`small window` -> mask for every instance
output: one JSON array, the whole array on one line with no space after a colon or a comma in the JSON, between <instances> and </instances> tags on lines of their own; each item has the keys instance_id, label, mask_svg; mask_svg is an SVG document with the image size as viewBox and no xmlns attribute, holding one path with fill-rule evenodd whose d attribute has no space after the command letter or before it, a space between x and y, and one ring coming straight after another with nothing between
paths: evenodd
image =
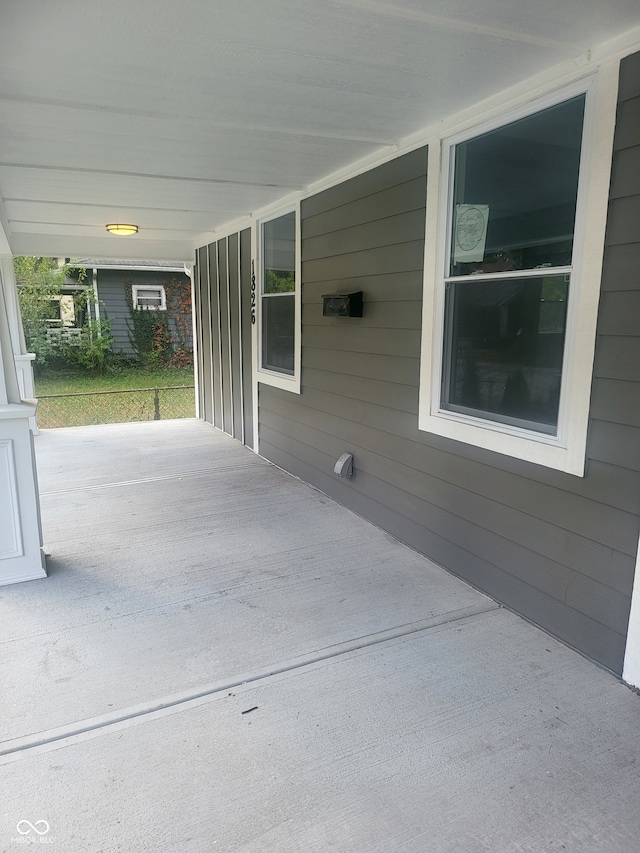
<instances>
[{"instance_id":1,"label":"small window","mask_svg":"<svg viewBox=\"0 0 640 853\"><path fill-rule=\"evenodd\" d=\"M298 216L296 211L290 211L284 214L260 223L259 231L260 279L260 363L261 381L299 392L299 272Z\"/></svg>"},{"instance_id":2,"label":"small window","mask_svg":"<svg viewBox=\"0 0 640 853\"><path fill-rule=\"evenodd\" d=\"M166 299L164 287L162 285L154 286L134 286L132 288L132 297L134 309L153 310L166 310Z\"/></svg>"}]
</instances>

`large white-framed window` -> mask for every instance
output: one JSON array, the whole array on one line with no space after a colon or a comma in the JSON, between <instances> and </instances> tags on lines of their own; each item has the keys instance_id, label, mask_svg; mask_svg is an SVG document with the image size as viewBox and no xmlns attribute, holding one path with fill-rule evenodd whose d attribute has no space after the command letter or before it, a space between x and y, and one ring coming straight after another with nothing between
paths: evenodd
<instances>
[{"instance_id":1,"label":"large white-framed window","mask_svg":"<svg viewBox=\"0 0 640 853\"><path fill-rule=\"evenodd\" d=\"M163 285L150 285L146 286L140 285L132 285L132 300L134 309L166 311L166 297L165 290Z\"/></svg>"},{"instance_id":2,"label":"large white-framed window","mask_svg":"<svg viewBox=\"0 0 640 853\"><path fill-rule=\"evenodd\" d=\"M585 79L449 137L444 135L430 147L425 267L425 289L419 427L423 430L578 475L584 474L584 458L616 101L613 74Z\"/></svg>"},{"instance_id":3,"label":"large white-framed window","mask_svg":"<svg viewBox=\"0 0 640 853\"><path fill-rule=\"evenodd\" d=\"M300 284L300 217L299 204L260 220L257 225L258 291L258 381L300 394L301 289Z\"/></svg>"}]
</instances>

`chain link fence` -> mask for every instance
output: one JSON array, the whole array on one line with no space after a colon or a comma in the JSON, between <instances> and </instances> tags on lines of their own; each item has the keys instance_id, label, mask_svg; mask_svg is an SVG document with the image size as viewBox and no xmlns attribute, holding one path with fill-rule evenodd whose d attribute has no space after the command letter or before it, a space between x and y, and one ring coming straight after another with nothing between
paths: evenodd
<instances>
[{"instance_id":1,"label":"chain link fence","mask_svg":"<svg viewBox=\"0 0 640 853\"><path fill-rule=\"evenodd\" d=\"M124 390L73 393L38 396L37 424L42 429L87 425L195 417L195 390L192 386L174 386Z\"/></svg>"}]
</instances>

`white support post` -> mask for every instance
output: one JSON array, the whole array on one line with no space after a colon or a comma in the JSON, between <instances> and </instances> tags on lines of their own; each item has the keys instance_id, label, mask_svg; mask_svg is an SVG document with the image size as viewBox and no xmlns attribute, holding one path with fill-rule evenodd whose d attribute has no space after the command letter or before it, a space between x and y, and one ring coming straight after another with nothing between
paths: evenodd
<instances>
[{"instance_id":1,"label":"white support post","mask_svg":"<svg viewBox=\"0 0 640 853\"><path fill-rule=\"evenodd\" d=\"M199 382L201 378L198 368L199 347L197 341L197 333L196 318L197 314L196 307L196 297L195 290L196 284L194 274L194 263L184 263L184 270L185 274L189 279L190 283L191 305L191 327L192 331L194 380L195 402L195 417L201 418Z\"/></svg>"},{"instance_id":2,"label":"white support post","mask_svg":"<svg viewBox=\"0 0 640 853\"><path fill-rule=\"evenodd\" d=\"M636 562L635 573L628 630L623 671L623 680L634 687L640 688L640 542Z\"/></svg>"},{"instance_id":3,"label":"white support post","mask_svg":"<svg viewBox=\"0 0 640 853\"><path fill-rule=\"evenodd\" d=\"M11 259L1 258L0 263L0 507L0 585L46 577L45 559L42 544L39 501L33 439L30 421L35 419L36 401L22 399L15 362L16 343L12 340L17 334L19 347L19 332L16 328L16 312L10 309L17 304L15 280L8 270L14 271Z\"/></svg>"},{"instance_id":4,"label":"white support post","mask_svg":"<svg viewBox=\"0 0 640 853\"><path fill-rule=\"evenodd\" d=\"M8 318L10 334L21 400L35 400L35 388L33 372L33 362L35 358L35 354L27 352L17 291L12 257L0 257L0 277L4 283L5 300ZM35 416L30 419L30 426L35 436L38 434L37 424Z\"/></svg>"}]
</instances>

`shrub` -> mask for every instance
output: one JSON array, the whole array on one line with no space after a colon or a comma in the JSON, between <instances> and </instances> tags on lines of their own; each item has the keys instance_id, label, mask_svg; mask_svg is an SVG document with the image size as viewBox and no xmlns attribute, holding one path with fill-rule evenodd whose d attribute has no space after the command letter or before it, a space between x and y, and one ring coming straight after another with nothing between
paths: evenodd
<instances>
[{"instance_id":1,"label":"shrub","mask_svg":"<svg viewBox=\"0 0 640 853\"><path fill-rule=\"evenodd\" d=\"M113 339L110 333L110 324L108 320L91 320L83 326L81 335L80 344L66 347L66 354L71 367L75 363L85 370L103 373L111 356L111 347Z\"/></svg>"}]
</instances>

